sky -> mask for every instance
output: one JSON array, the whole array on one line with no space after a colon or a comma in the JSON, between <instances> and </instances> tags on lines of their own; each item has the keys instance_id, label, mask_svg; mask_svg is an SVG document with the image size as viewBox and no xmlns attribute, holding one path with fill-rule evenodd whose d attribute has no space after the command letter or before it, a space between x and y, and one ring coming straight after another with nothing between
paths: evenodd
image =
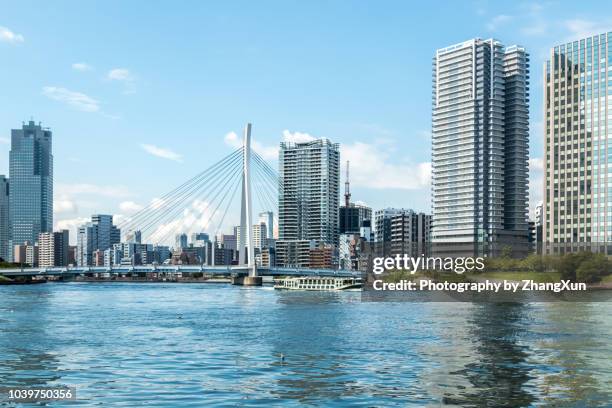
<instances>
[{"instance_id":1,"label":"sky","mask_svg":"<svg viewBox=\"0 0 612 408\"><path fill-rule=\"evenodd\" d=\"M341 161L351 161L351 197L376 209L395 206L430 212L430 189L432 60L435 50L476 37L497 39L507 45L520 44L531 54L530 161L530 207L542 199L542 67L551 46L612 30L612 3L603 1L580 2L460 1L415 2L399 1L228 1L224 2L118 1L0 1L0 174L7 174L11 129L32 118L53 130L54 178L54 226L73 230L95 213L115 214L120 221L233 151L246 122L253 123L254 149L275 168L279 142L324 137L341 144ZM240 215L233 211L225 221L229 226L238 222Z\"/></svg>"}]
</instances>

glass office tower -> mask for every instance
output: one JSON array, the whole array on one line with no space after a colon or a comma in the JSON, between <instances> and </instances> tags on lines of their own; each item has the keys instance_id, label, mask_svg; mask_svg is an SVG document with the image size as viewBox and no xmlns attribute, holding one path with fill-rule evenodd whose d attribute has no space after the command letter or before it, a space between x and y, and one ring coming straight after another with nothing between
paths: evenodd
<instances>
[{"instance_id":1,"label":"glass office tower","mask_svg":"<svg viewBox=\"0 0 612 408\"><path fill-rule=\"evenodd\" d=\"M610 198L612 191L612 180L610 176L612 151L609 129L612 124L612 100L609 96L612 91L612 72L608 69L612 61L612 33L606 33L558 45L551 49L549 58L544 67L544 94L545 174L542 235L546 252L562 252L570 250L592 249L612 253L612 202Z\"/></svg>"},{"instance_id":2,"label":"glass office tower","mask_svg":"<svg viewBox=\"0 0 612 408\"><path fill-rule=\"evenodd\" d=\"M26 124L24 123L21 129L13 129L11 133L11 149L9 157L10 190L9 199L9 233L10 237L9 256L12 260L13 245L23 244L26 240L32 243L37 241L40 232L52 232L53 224L53 174L52 133L49 129L41 127L40 122L37 126L32 120Z\"/></svg>"},{"instance_id":3,"label":"glass office tower","mask_svg":"<svg viewBox=\"0 0 612 408\"><path fill-rule=\"evenodd\" d=\"M454 254L496 254L508 247L517 254L527 251L528 229L527 217L528 199L528 147L529 57L524 48L516 46L506 48L496 40L473 39L459 44L437 50L433 63L432 172L432 240L434 252Z\"/></svg>"}]
</instances>

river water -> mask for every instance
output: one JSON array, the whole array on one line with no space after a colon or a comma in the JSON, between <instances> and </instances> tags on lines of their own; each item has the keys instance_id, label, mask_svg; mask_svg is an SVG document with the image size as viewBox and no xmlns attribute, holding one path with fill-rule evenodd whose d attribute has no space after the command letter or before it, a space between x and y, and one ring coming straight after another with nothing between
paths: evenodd
<instances>
[{"instance_id":1,"label":"river water","mask_svg":"<svg viewBox=\"0 0 612 408\"><path fill-rule=\"evenodd\" d=\"M612 303L471 304L467 303L362 302L359 292L284 292L266 288L247 288L218 284L106 283L50 283L38 285L0 287L0 381L3 387L72 386L78 390L76 402L52 402L50 406L145 406L156 407L219 406L485 406L612 406Z\"/></svg>"}]
</instances>

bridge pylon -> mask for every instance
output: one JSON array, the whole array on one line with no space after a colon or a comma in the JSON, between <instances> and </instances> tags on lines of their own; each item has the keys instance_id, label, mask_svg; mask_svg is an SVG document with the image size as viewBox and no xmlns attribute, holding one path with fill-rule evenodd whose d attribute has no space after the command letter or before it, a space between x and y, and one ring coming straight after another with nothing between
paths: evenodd
<instances>
[{"instance_id":1,"label":"bridge pylon","mask_svg":"<svg viewBox=\"0 0 612 408\"><path fill-rule=\"evenodd\" d=\"M242 194L241 195L241 219L239 228L240 230L239 253L239 264L248 268L248 276L242 280L242 285L251 285L256 286L261 285L262 277L258 276L255 259L255 252L253 242L253 229L252 206L251 183L251 124L247 123L244 129L243 148Z\"/></svg>"}]
</instances>

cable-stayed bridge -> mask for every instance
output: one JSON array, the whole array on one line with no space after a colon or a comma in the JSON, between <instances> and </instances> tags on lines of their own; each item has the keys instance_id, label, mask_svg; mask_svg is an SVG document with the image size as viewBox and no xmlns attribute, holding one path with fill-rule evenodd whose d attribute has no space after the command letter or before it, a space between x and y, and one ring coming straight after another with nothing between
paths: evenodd
<instances>
[{"instance_id":1,"label":"cable-stayed bridge","mask_svg":"<svg viewBox=\"0 0 612 408\"><path fill-rule=\"evenodd\" d=\"M114 265L106 267L19 268L1 270L4 276L69 276L100 274L120 276L129 273L143 273L180 274L201 273L213 276L233 276L241 283L249 285L260 285L262 276L297 275L330 276L356 276L357 272L329 269L258 267L256 263L253 227L254 196L260 209L277 213L278 193L282 188L277 172L258 154L251 149L251 124L246 124L244 131L242 146L174 189L149 204L118 225L122 232L122 242L132 240L137 232L141 241L161 245L166 244L178 234L192 231L207 231L213 237L220 233L228 214L239 206L240 222L238 229L238 265L214 265L214 253L212 264L202 265L142 265L138 266ZM239 204L234 200L238 194L240 198ZM217 249L213 244L212 251Z\"/></svg>"}]
</instances>

